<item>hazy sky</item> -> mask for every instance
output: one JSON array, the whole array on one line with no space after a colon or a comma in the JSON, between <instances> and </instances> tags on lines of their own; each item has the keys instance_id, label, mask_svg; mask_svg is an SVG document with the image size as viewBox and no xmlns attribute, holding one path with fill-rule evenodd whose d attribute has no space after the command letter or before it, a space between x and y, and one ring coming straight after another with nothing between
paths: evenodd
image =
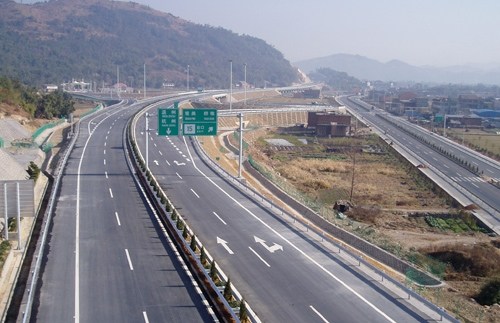
<instances>
[{"instance_id":1,"label":"hazy sky","mask_svg":"<svg viewBox=\"0 0 500 323\"><path fill-rule=\"evenodd\" d=\"M385 62L392 59L399 59L411 64L443 66L472 63L481 65L490 64L500 66L500 1L495 0L296 0L175 0L134 0L141 3L196 23L219 26L241 34L246 34L261 38L282 52L291 61L320 57L338 53L358 54Z\"/></svg>"}]
</instances>

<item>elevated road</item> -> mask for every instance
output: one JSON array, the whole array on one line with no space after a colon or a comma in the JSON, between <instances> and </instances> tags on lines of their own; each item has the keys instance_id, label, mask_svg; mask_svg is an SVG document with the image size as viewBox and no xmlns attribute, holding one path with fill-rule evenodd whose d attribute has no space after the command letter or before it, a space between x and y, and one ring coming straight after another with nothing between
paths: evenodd
<instances>
[{"instance_id":1,"label":"elevated road","mask_svg":"<svg viewBox=\"0 0 500 323\"><path fill-rule=\"evenodd\" d=\"M500 163L495 161L445 138L413 124L401 118L395 117L379 109L372 109L371 106L360 100L342 97L337 100L345 106L355 115L370 126L383 138L397 146L403 147L405 156L419 161L429 169L425 170L429 177L446 190L460 202L464 205L474 204L481 209L474 212L482 221L496 232L500 234L500 189L487 182L484 177L500 180ZM440 148L478 168L483 177L473 173L432 148L433 145ZM415 139L415 135L421 138L431 144L425 144L420 140Z\"/></svg>"}]
</instances>

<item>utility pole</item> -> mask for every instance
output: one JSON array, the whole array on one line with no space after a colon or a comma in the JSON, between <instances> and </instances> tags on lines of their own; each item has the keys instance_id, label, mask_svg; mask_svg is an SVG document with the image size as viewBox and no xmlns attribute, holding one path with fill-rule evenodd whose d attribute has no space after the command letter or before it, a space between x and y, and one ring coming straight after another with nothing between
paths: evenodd
<instances>
[{"instance_id":1,"label":"utility pole","mask_svg":"<svg viewBox=\"0 0 500 323\"><path fill-rule=\"evenodd\" d=\"M353 160L352 167L352 175L351 182L350 197L350 201L352 204L353 192L355 177L355 172L356 156L356 152L354 151L352 151L352 162Z\"/></svg>"},{"instance_id":2,"label":"utility pole","mask_svg":"<svg viewBox=\"0 0 500 323\"><path fill-rule=\"evenodd\" d=\"M239 134L239 159L238 178L241 179L242 179L242 171L243 151L243 115L241 112L239 115L238 113L240 123Z\"/></svg>"}]
</instances>

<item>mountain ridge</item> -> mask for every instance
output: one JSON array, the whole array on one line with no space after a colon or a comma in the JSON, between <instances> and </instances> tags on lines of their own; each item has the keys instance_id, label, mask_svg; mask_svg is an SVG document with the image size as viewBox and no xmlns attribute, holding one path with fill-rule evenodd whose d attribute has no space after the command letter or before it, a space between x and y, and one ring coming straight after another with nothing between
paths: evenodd
<instances>
[{"instance_id":1,"label":"mountain ridge","mask_svg":"<svg viewBox=\"0 0 500 323\"><path fill-rule=\"evenodd\" d=\"M500 67L485 70L474 66L463 65L443 67L423 66L418 66L412 65L398 59L394 59L384 63L361 55L345 54L334 54L328 56L299 61L292 64L307 73L322 67L329 68L346 73L360 79L367 80L396 81L406 81L436 83L453 83L472 84L483 83L500 85Z\"/></svg>"},{"instance_id":2,"label":"mountain ridge","mask_svg":"<svg viewBox=\"0 0 500 323\"><path fill-rule=\"evenodd\" d=\"M88 0L84 1L66 0L43 2L27 5L8 0L0 0L0 53L0 74L17 78L29 84L59 83L72 78L91 80L101 83L112 84L115 79L118 65L120 69L121 80L130 85L142 83L143 64L147 65L148 86L159 87L165 81L179 85L186 84L186 68L190 64L190 84L194 87L199 86L209 88L229 86L229 59L234 61L234 81L243 79L243 63L248 65L248 81L259 86L263 84L288 85L299 80L297 72L278 50L260 39L245 35L239 35L225 29L196 24L137 3L105 0Z\"/></svg>"}]
</instances>

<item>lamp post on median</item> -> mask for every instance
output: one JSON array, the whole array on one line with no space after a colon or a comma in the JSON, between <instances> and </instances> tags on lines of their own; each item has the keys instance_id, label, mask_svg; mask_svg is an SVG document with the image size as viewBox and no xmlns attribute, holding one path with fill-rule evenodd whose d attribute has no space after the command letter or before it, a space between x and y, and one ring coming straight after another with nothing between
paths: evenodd
<instances>
[{"instance_id":1,"label":"lamp post on median","mask_svg":"<svg viewBox=\"0 0 500 323\"><path fill-rule=\"evenodd\" d=\"M229 103L229 110L232 111L232 60L230 60L230 86Z\"/></svg>"},{"instance_id":2,"label":"lamp post on median","mask_svg":"<svg viewBox=\"0 0 500 323\"><path fill-rule=\"evenodd\" d=\"M189 87L190 89L189 84L189 73L190 65L187 65L187 92L189 92Z\"/></svg>"},{"instance_id":3,"label":"lamp post on median","mask_svg":"<svg viewBox=\"0 0 500 323\"><path fill-rule=\"evenodd\" d=\"M247 97L247 65L248 64L244 63L244 88L245 86L244 91L244 105L246 105Z\"/></svg>"}]
</instances>

